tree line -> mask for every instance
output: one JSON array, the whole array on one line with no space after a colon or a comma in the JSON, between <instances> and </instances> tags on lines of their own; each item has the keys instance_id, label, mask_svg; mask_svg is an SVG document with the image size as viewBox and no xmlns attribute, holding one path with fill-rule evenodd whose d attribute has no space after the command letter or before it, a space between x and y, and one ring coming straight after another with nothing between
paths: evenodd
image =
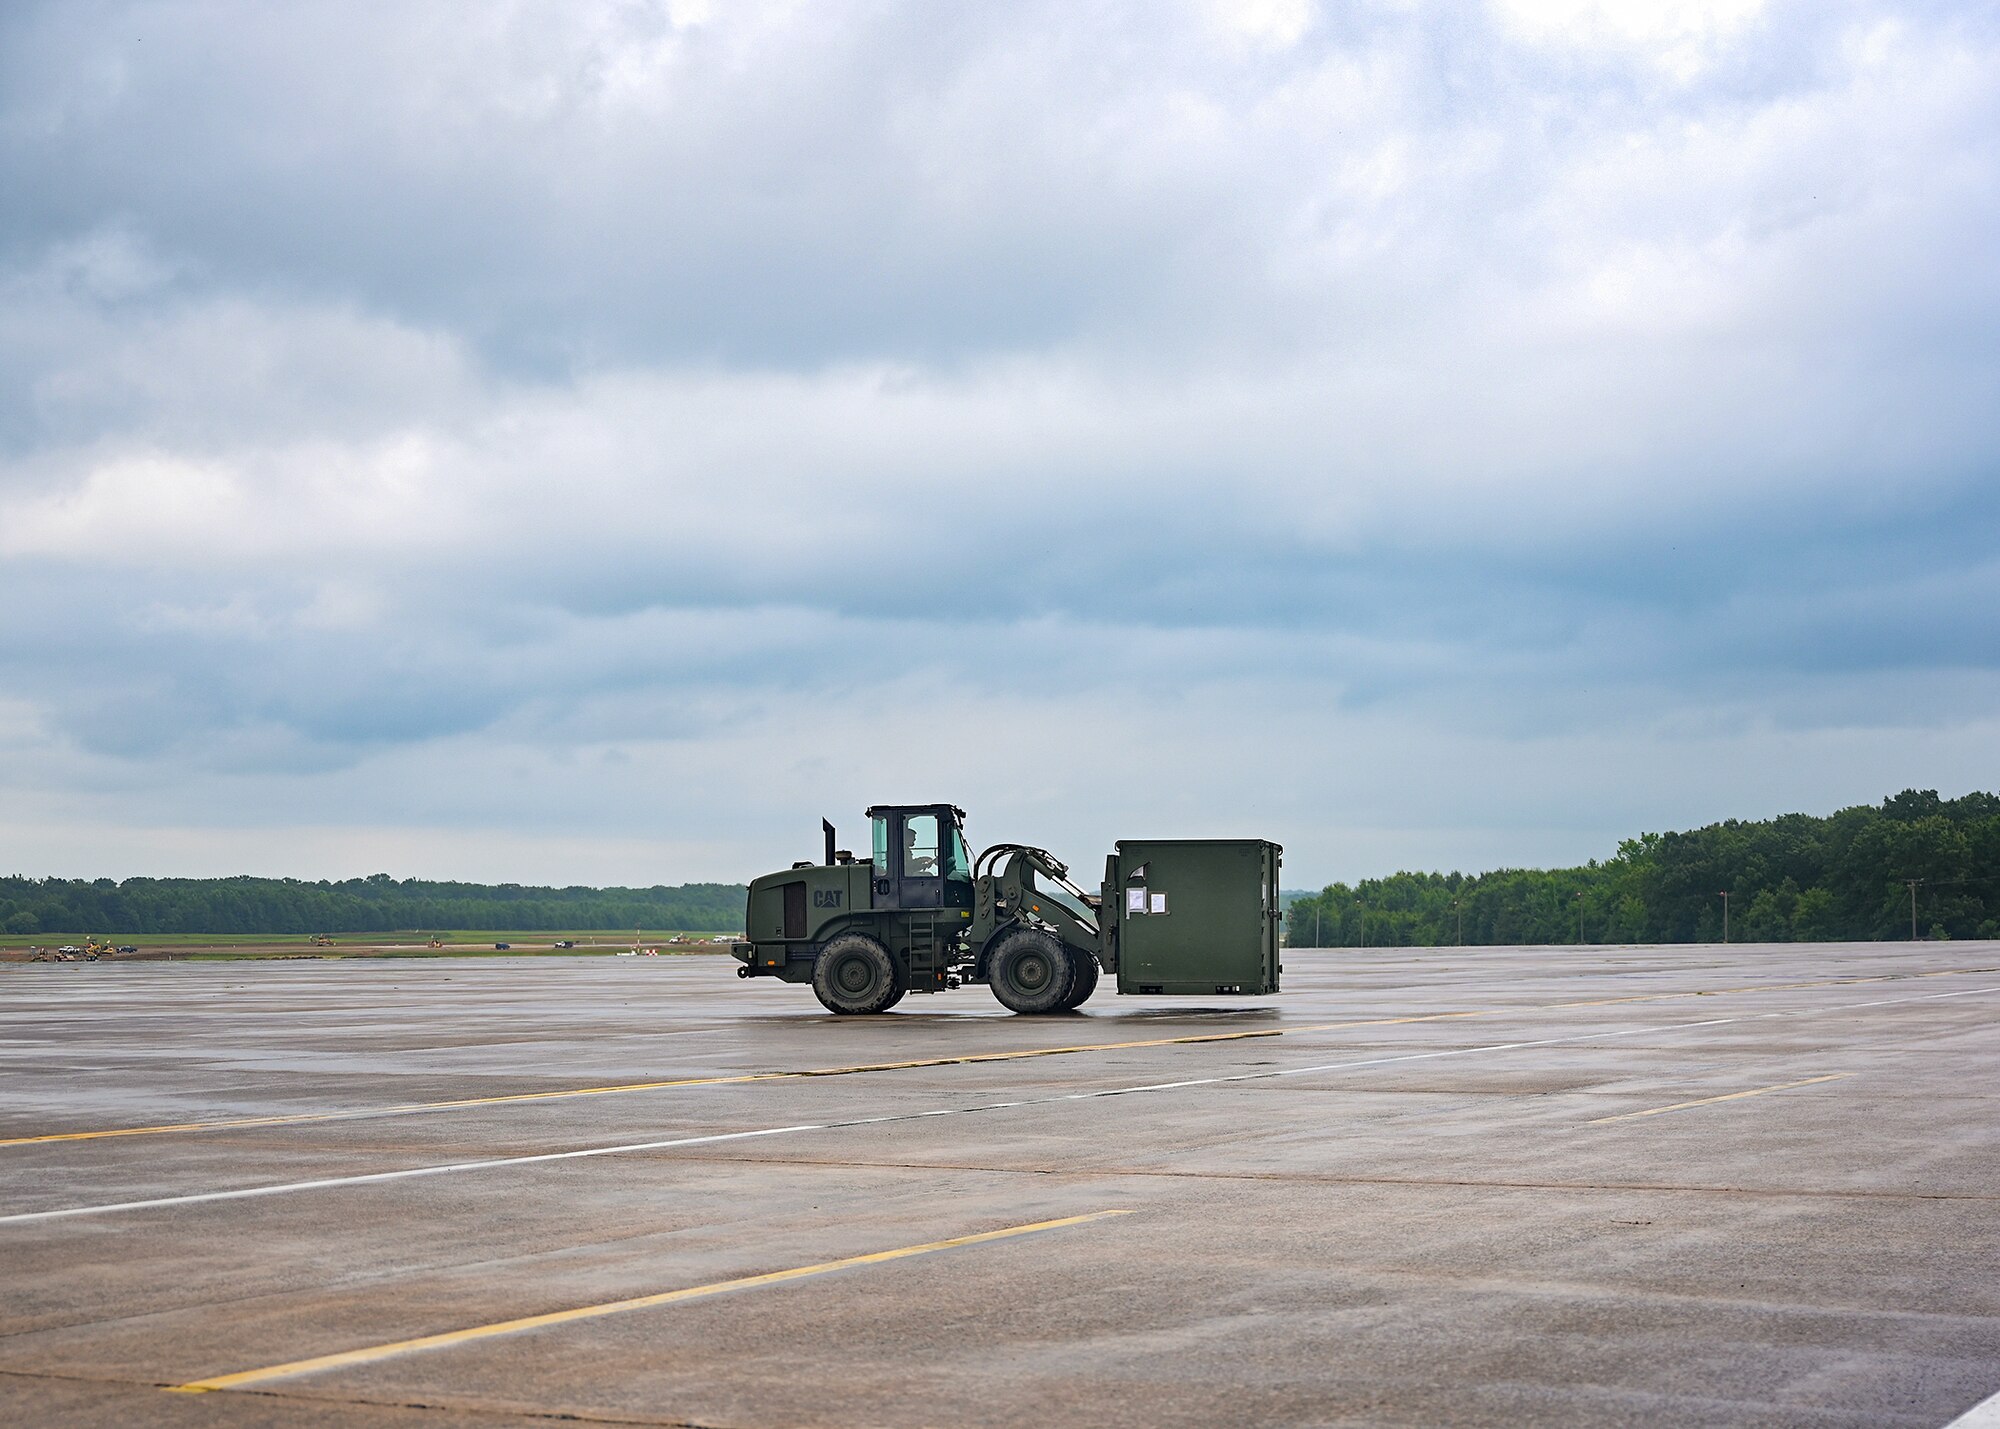
<instances>
[{"instance_id":1,"label":"tree line","mask_svg":"<svg viewBox=\"0 0 2000 1429\"><path fill-rule=\"evenodd\" d=\"M1793 813L1762 821L1727 821L1686 832L1646 834L1621 842L1614 857L1579 867L1542 870L1504 869L1477 875L1400 872L1389 877L1334 884L1292 902L1286 922L1290 946L1415 946L1722 941L1726 906L1730 940L1747 942L1885 940L1911 937L1914 906L1917 937L2000 938L2000 795L1978 792L1945 801L1934 791L1907 790L1874 806L1856 806L1823 818Z\"/></svg>"},{"instance_id":2,"label":"tree line","mask_svg":"<svg viewBox=\"0 0 2000 1429\"><path fill-rule=\"evenodd\" d=\"M344 881L257 878L78 880L0 877L0 930L17 935L53 932L120 934L173 933L316 934L465 929L550 930L637 928L721 932L740 929L747 890L741 885L703 883L643 888L548 887L403 880L378 874Z\"/></svg>"}]
</instances>

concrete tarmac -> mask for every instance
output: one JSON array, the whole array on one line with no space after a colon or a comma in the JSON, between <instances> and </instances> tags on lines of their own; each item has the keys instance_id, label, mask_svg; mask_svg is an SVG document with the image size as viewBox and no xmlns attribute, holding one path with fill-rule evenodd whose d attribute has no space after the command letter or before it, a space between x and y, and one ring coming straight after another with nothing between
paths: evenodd
<instances>
[{"instance_id":1,"label":"concrete tarmac","mask_svg":"<svg viewBox=\"0 0 2000 1429\"><path fill-rule=\"evenodd\" d=\"M2000 1389L2000 944L1891 944L1288 951L1283 995L1259 1000L1118 998L1107 983L1078 1015L1017 1019L972 987L859 1020L826 1016L807 988L739 980L726 957L22 965L0 969L0 1415L17 1425L534 1425L550 1421L708 1426L1133 1425L1943 1425Z\"/></svg>"}]
</instances>

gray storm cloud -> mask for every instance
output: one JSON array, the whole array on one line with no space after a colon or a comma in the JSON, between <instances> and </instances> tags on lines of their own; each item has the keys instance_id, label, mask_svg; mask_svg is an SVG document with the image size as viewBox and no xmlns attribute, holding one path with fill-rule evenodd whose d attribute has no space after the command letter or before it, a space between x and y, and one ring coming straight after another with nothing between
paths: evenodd
<instances>
[{"instance_id":1,"label":"gray storm cloud","mask_svg":"<svg viewBox=\"0 0 2000 1429\"><path fill-rule=\"evenodd\" d=\"M1974 5L1512 0L1485 8L1299 5L966 7L635 4L462 6L13 5L0 20L0 362L0 860L29 872L408 872L601 882L737 876L790 854L816 818L884 797L954 797L985 836L1029 836L1083 853L1120 834L1255 830L1286 841L1299 878L1592 855L1639 828L1990 782L1997 686L2000 25Z\"/></svg>"}]
</instances>

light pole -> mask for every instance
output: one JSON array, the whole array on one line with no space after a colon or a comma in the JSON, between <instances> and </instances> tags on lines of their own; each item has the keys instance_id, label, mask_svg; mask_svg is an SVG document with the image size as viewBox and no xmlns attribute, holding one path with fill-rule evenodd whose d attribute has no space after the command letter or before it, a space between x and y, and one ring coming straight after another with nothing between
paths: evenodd
<instances>
[{"instance_id":1,"label":"light pole","mask_svg":"<svg viewBox=\"0 0 2000 1429\"><path fill-rule=\"evenodd\" d=\"M1910 901L1911 941L1917 940L1917 915L1916 892L1918 886L1922 880L1913 878L1904 880L1909 887Z\"/></svg>"},{"instance_id":2,"label":"light pole","mask_svg":"<svg viewBox=\"0 0 2000 1429\"><path fill-rule=\"evenodd\" d=\"M1577 904L1578 914L1578 942L1581 946L1585 942L1584 931L1584 894L1580 891L1574 895Z\"/></svg>"},{"instance_id":3,"label":"light pole","mask_svg":"<svg viewBox=\"0 0 2000 1429\"><path fill-rule=\"evenodd\" d=\"M1463 947L1463 914L1459 899L1453 899L1452 905L1457 921L1457 945Z\"/></svg>"},{"instance_id":4,"label":"light pole","mask_svg":"<svg viewBox=\"0 0 2000 1429\"><path fill-rule=\"evenodd\" d=\"M1323 917L1324 904L1316 901L1315 906L1315 925L1314 944L1316 948L1322 946L1321 933Z\"/></svg>"},{"instance_id":5,"label":"light pole","mask_svg":"<svg viewBox=\"0 0 2000 1429\"><path fill-rule=\"evenodd\" d=\"M1731 895L1728 891L1723 891L1718 894L1722 901L1723 913L1723 941L1726 945L1730 941L1729 934L1729 899Z\"/></svg>"},{"instance_id":6,"label":"light pole","mask_svg":"<svg viewBox=\"0 0 2000 1429\"><path fill-rule=\"evenodd\" d=\"M1360 946L1363 950L1367 947L1366 938L1365 907L1361 900L1356 899L1356 906L1359 911L1359 924Z\"/></svg>"}]
</instances>

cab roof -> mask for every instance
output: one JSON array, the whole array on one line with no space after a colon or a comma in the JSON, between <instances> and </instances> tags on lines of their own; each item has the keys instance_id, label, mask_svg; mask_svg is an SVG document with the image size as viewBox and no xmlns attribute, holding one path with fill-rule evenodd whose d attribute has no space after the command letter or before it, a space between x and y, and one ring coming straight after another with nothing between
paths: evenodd
<instances>
[{"instance_id":1,"label":"cab roof","mask_svg":"<svg viewBox=\"0 0 2000 1429\"><path fill-rule=\"evenodd\" d=\"M865 816L871 818L893 814L906 814L916 812L934 812L949 810L957 822L962 823L966 816L963 810L953 805L942 803L882 805L872 806L866 810Z\"/></svg>"}]
</instances>

